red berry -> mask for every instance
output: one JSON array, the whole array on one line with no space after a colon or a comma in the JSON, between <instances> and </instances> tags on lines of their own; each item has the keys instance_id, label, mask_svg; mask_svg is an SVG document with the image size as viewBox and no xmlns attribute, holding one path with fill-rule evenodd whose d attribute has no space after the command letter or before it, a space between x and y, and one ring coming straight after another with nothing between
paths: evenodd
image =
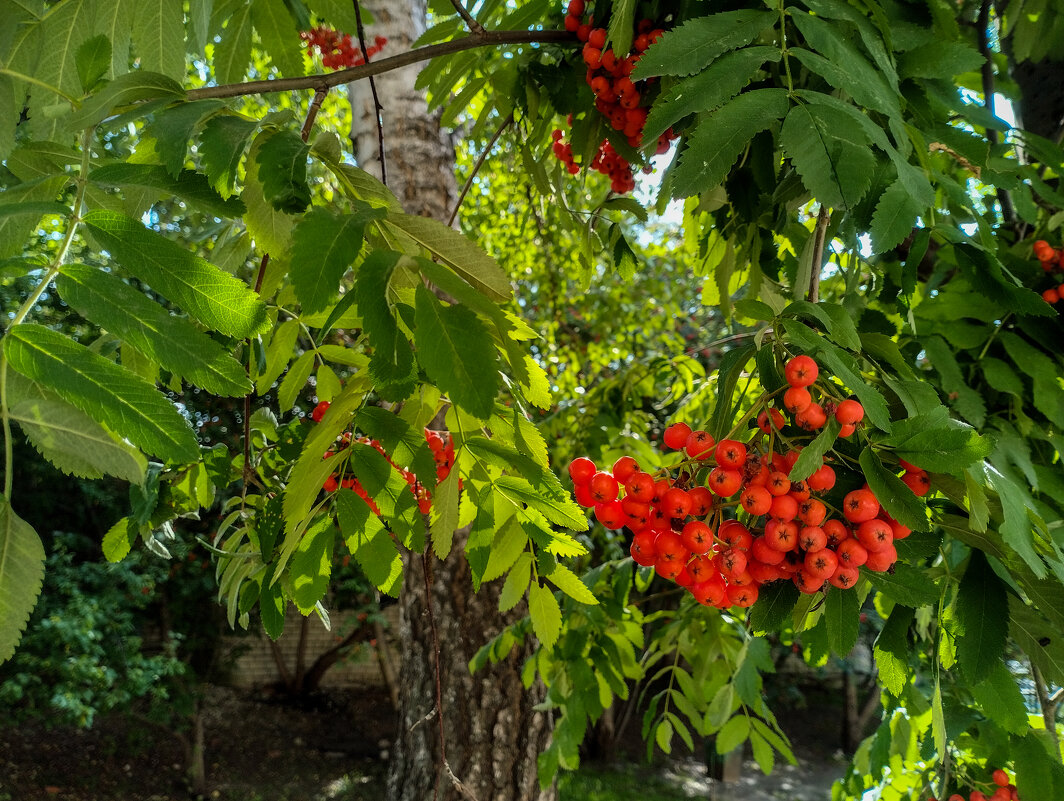
<instances>
[{"instance_id":1,"label":"red berry","mask_svg":"<svg viewBox=\"0 0 1064 801\"><path fill-rule=\"evenodd\" d=\"M620 501L614 500L608 502L596 504L594 510L596 518L608 529L618 529L624 526L628 519L624 511Z\"/></svg>"},{"instance_id":2,"label":"red berry","mask_svg":"<svg viewBox=\"0 0 1064 801\"><path fill-rule=\"evenodd\" d=\"M804 569L813 577L822 581L833 576L838 566L838 559L835 552L827 548L807 553L804 562Z\"/></svg>"},{"instance_id":3,"label":"red berry","mask_svg":"<svg viewBox=\"0 0 1064 801\"><path fill-rule=\"evenodd\" d=\"M789 360L785 367L785 377L790 387L807 387L815 383L819 371L815 361L810 356L800 355Z\"/></svg>"},{"instance_id":4,"label":"red berry","mask_svg":"<svg viewBox=\"0 0 1064 801\"><path fill-rule=\"evenodd\" d=\"M594 474L589 483L592 495L598 503L602 503L616 500L619 489L619 485L615 477L609 473L600 471Z\"/></svg>"},{"instance_id":5,"label":"red berry","mask_svg":"<svg viewBox=\"0 0 1064 801\"><path fill-rule=\"evenodd\" d=\"M685 547L693 554L705 554L710 550L713 544L713 535L711 529L702 521L691 521L685 525L681 533L681 538Z\"/></svg>"},{"instance_id":6,"label":"red berry","mask_svg":"<svg viewBox=\"0 0 1064 801\"><path fill-rule=\"evenodd\" d=\"M843 425L860 423L864 416L864 410L862 405L858 402L851 399L841 401L838 406L835 413L836 419Z\"/></svg>"},{"instance_id":7,"label":"red berry","mask_svg":"<svg viewBox=\"0 0 1064 801\"><path fill-rule=\"evenodd\" d=\"M845 563L849 567L857 568L865 564L869 555L867 550L858 540L849 537L838 544L836 552L841 563Z\"/></svg>"},{"instance_id":8,"label":"red berry","mask_svg":"<svg viewBox=\"0 0 1064 801\"><path fill-rule=\"evenodd\" d=\"M927 494L930 489L930 481L926 471L922 470L915 472L908 472L903 475L901 479L916 496L921 497Z\"/></svg>"},{"instance_id":9,"label":"red berry","mask_svg":"<svg viewBox=\"0 0 1064 801\"><path fill-rule=\"evenodd\" d=\"M655 488L655 483L653 477L644 472L634 472L625 482L625 488L627 496L640 501L649 503L654 498Z\"/></svg>"},{"instance_id":10,"label":"red berry","mask_svg":"<svg viewBox=\"0 0 1064 801\"><path fill-rule=\"evenodd\" d=\"M843 502L843 514L849 522L860 523L873 519L879 512L879 504L873 493L866 489L860 489L851 492L846 495Z\"/></svg>"},{"instance_id":11,"label":"red berry","mask_svg":"<svg viewBox=\"0 0 1064 801\"><path fill-rule=\"evenodd\" d=\"M322 401L317 404L311 414L312 420L317 423L321 421L330 407L330 401Z\"/></svg>"},{"instance_id":12,"label":"red berry","mask_svg":"<svg viewBox=\"0 0 1064 801\"><path fill-rule=\"evenodd\" d=\"M992 779L994 783L1000 787L1007 787L1010 782L1008 774L1002 769L995 769L992 774Z\"/></svg>"},{"instance_id":13,"label":"red berry","mask_svg":"<svg viewBox=\"0 0 1064 801\"><path fill-rule=\"evenodd\" d=\"M709 434L702 430L694 430L687 437L684 446L686 453L692 458L703 459L707 458L711 455L714 444L714 438Z\"/></svg>"},{"instance_id":14,"label":"red berry","mask_svg":"<svg viewBox=\"0 0 1064 801\"><path fill-rule=\"evenodd\" d=\"M836 478L833 468L828 465L823 465L806 479L806 483L810 490L817 491L821 491L830 490L834 486Z\"/></svg>"},{"instance_id":15,"label":"red berry","mask_svg":"<svg viewBox=\"0 0 1064 801\"><path fill-rule=\"evenodd\" d=\"M569 474L575 484L584 484L590 481L597 469L594 463L586 457L578 457L569 464Z\"/></svg>"},{"instance_id":16,"label":"red berry","mask_svg":"<svg viewBox=\"0 0 1064 801\"><path fill-rule=\"evenodd\" d=\"M726 439L717 444L715 454L718 466L734 470L742 469L745 465L747 457L747 447L742 443L734 440Z\"/></svg>"},{"instance_id":17,"label":"red berry","mask_svg":"<svg viewBox=\"0 0 1064 801\"><path fill-rule=\"evenodd\" d=\"M808 390L803 386L793 386L784 392L783 401L784 407L790 412L794 414L800 414L810 407L812 403L812 398Z\"/></svg>"},{"instance_id":18,"label":"red berry","mask_svg":"<svg viewBox=\"0 0 1064 801\"><path fill-rule=\"evenodd\" d=\"M882 550L893 543L893 532L890 525L886 521L877 518L860 523L856 531L856 536L858 540L870 553Z\"/></svg>"},{"instance_id":19,"label":"red berry","mask_svg":"<svg viewBox=\"0 0 1064 801\"><path fill-rule=\"evenodd\" d=\"M663 497L661 503L662 510L671 518L683 518L687 516L691 509L691 501L686 491L675 487L668 490Z\"/></svg>"},{"instance_id":20,"label":"red berry","mask_svg":"<svg viewBox=\"0 0 1064 801\"><path fill-rule=\"evenodd\" d=\"M680 422L672 425L666 428L663 437L664 444L669 448L675 450L679 450L685 447L688 437L691 433L691 427L685 423Z\"/></svg>"},{"instance_id":21,"label":"red berry","mask_svg":"<svg viewBox=\"0 0 1064 801\"><path fill-rule=\"evenodd\" d=\"M689 514L694 517L702 517L706 515L711 511L713 504L713 497L710 491L704 487L694 487L688 491L688 497L691 502L691 509Z\"/></svg>"},{"instance_id":22,"label":"red berry","mask_svg":"<svg viewBox=\"0 0 1064 801\"><path fill-rule=\"evenodd\" d=\"M607 33L604 28L596 28L589 33L588 43L594 47L601 50L606 41Z\"/></svg>"},{"instance_id":23,"label":"red berry","mask_svg":"<svg viewBox=\"0 0 1064 801\"><path fill-rule=\"evenodd\" d=\"M892 543L886 547L877 551L869 551L865 567L875 572L886 572L897 561L897 551Z\"/></svg>"},{"instance_id":24,"label":"red berry","mask_svg":"<svg viewBox=\"0 0 1064 801\"><path fill-rule=\"evenodd\" d=\"M768 490L760 486L749 486L740 494L740 504L746 512L753 516L760 516L766 514L770 510L773 497Z\"/></svg>"},{"instance_id":25,"label":"red berry","mask_svg":"<svg viewBox=\"0 0 1064 801\"><path fill-rule=\"evenodd\" d=\"M722 497L729 497L738 492L742 484L742 474L737 470L720 467L716 467L711 472L709 476L709 487L713 492Z\"/></svg>"},{"instance_id":26,"label":"red berry","mask_svg":"<svg viewBox=\"0 0 1064 801\"><path fill-rule=\"evenodd\" d=\"M639 470L639 466L635 459L629 456L621 456L614 464L612 470L612 474L619 482L624 483L634 474Z\"/></svg>"}]
</instances>

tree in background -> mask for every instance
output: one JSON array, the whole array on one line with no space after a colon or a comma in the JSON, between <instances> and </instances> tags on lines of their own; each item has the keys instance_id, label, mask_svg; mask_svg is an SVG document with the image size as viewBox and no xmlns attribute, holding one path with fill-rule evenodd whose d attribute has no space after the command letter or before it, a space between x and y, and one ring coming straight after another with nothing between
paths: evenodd
<instances>
[{"instance_id":1,"label":"tree in background","mask_svg":"<svg viewBox=\"0 0 1064 801\"><path fill-rule=\"evenodd\" d=\"M530 724L521 707L459 706L462 687L488 699L488 673L459 678L469 638L431 636L483 604L529 614L498 632L470 661L478 672L500 663L547 693L525 753L508 744L463 764L442 726L436 754L421 727L401 748L408 796L549 797L557 768L575 768L589 724L648 679L643 731L653 749L711 734L722 753L748 741L764 769L791 752L760 692L772 635L816 664L853 647L863 605L884 621L875 648L885 714L835 795L915 798L989 786L992 767L1029 799L1063 785L1053 688L1064 685L1059 655L1061 398L1058 130L1023 131L1000 120L998 92L1008 95L1024 120L1056 119L1029 81L1060 48L1060 12L1031 2L887 3L805 0L800 7L695 3L451 4L411 49L371 56L356 5L261 0L148 9L65 0L50 7L12 3L0 50L3 257L32 281L2 340L0 411L8 437L14 423L58 467L79 475L112 474L148 491L102 541L114 559L222 496L222 519L213 539L220 592L234 625L257 609L267 634L278 636L288 602L321 618L338 538L382 592L420 586L416 565L462 582L437 583L410 649L433 657L403 708L459 714L483 742ZM569 329L540 341L513 304L510 268L524 263L507 226L479 224L464 237L440 221L409 214L429 189L397 195L371 174L373 130L356 124L356 168L333 130L314 129L335 88L432 57L418 79L448 125L460 120L486 157L501 141L529 185L509 202L535 219L539 243L573 242L570 257L519 270L526 310L566 308L592 285L607 303L590 308L592 337ZM699 296L655 295L648 318L682 308L695 315L693 343L667 353L670 335L641 330L623 288L651 285L662 253L641 264L634 245L647 211L629 195L652 154L671 155L653 207L683 217L683 238L667 254L703 280ZM10 443L0 533L0 657L11 653L35 597L44 561L35 532L15 514ZM239 443L200 441L165 393L185 384L238 401ZM329 73L307 59L296 34L317 22L351 33L365 64ZM150 203L171 196L214 221L214 230L192 246L177 245ZM579 440L594 462L573 463L573 489L595 526L550 470L547 434ZM91 324L71 338L33 316L52 289ZM439 190L443 163L409 146L395 172ZM1029 671L1044 714L1028 717L1016 679ZM606 317L626 321L631 347L611 343ZM45 258L16 256L42 230L50 243ZM433 124L423 120L417 141L442 154ZM551 744L537 756L539 792L528 764L549 731ZM377 146L400 126L383 114ZM575 394L554 408L550 390ZM359 119L378 115L360 100Z\"/></svg>"}]
</instances>

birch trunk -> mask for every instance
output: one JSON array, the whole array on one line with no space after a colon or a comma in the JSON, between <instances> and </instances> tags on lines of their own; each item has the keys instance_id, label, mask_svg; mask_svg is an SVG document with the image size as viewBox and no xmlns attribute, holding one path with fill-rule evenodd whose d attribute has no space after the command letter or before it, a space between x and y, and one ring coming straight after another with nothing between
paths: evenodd
<instances>
[{"instance_id":1,"label":"birch trunk","mask_svg":"<svg viewBox=\"0 0 1064 801\"><path fill-rule=\"evenodd\" d=\"M451 778L441 760L440 722L437 717L435 662L423 564L419 554L406 557L400 607L399 725L387 779L389 801L423 801L434 798L438 781L440 801L472 798L481 801L555 801L556 787L539 790L536 758L549 742L551 730L549 715L532 709L546 694L539 682L527 692L520 681L520 668L529 651L514 651L507 660L471 675L467 666L479 647L517 617L513 612L505 616L496 611L500 587L486 585L475 595L464 551L465 537L462 531L456 533L452 554L443 562L432 560L431 601L439 640L444 742ZM414 88L417 66L376 77L377 90L383 109L387 183L408 212L446 221L457 196L453 144L427 109L424 94ZM367 27L367 38L387 36L385 55L407 49L425 28L424 0L369 0L361 5L373 15L374 24ZM353 121L351 138L358 165L380 177L376 112L368 81L350 85Z\"/></svg>"}]
</instances>

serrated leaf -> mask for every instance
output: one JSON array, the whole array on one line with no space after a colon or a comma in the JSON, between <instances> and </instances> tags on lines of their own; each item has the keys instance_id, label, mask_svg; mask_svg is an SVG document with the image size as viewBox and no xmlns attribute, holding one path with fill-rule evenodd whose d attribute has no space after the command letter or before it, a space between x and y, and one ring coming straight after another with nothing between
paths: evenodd
<instances>
[{"instance_id":1,"label":"serrated leaf","mask_svg":"<svg viewBox=\"0 0 1064 801\"><path fill-rule=\"evenodd\" d=\"M790 471L789 475L790 481L803 481L824 465L824 456L835 442L841 429L839 422L832 416L827 422L822 431L804 448Z\"/></svg>"},{"instance_id":2,"label":"serrated leaf","mask_svg":"<svg viewBox=\"0 0 1064 801\"><path fill-rule=\"evenodd\" d=\"M885 689L895 696L900 696L908 680L909 673L908 660L909 651L908 636L909 627L916 615L913 608L899 604L895 606L875 641L874 655L879 674L879 678Z\"/></svg>"},{"instance_id":3,"label":"serrated leaf","mask_svg":"<svg viewBox=\"0 0 1064 801\"><path fill-rule=\"evenodd\" d=\"M789 106L788 96L784 89L757 89L743 93L720 108L704 117L690 136L686 148L681 152L679 162L673 173L673 195L677 197L696 195L721 183L739 156L749 145L754 136L772 125L786 114Z\"/></svg>"},{"instance_id":4,"label":"serrated leaf","mask_svg":"<svg viewBox=\"0 0 1064 801\"><path fill-rule=\"evenodd\" d=\"M424 286L418 286L415 298L415 338L419 362L432 380L458 406L475 417L486 419L493 411L498 390L498 356L483 323L472 311L461 305L445 306Z\"/></svg>"},{"instance_id":5,"label":"serrated leaf","mask_svg":"<svg viewBox=\"0 0 1064 801\"><path fill-rule=\"evenodd\" d=\"M433 520L431 526L431 539L434 553L441 560L445 559L450 552L452 546L454 531L458 527L459 515L459 471L452 469L446 478L438 484L433 495Z\"/></svg>"},{"instance_id":6,"label":"serrated leaf","mask_svg":"<svg viewBox=\"0 0 1064 801\"><path fill-rule=\"evenodd\" d=\"M265 198L275 210L289 214L298 214L306 210L310 203L310 190L307 177L307 164L310 148L295 131L286 129L262 134L257 141L254 159L256 165L255 170Z\"/></svg>"},{"instance_id":7,"label":"serrated leaf","mask_svg":"<svg viewBox=\"0 0 1064 801\"><path fill-rule=\"evenodd\" d=\"M348 547L371 582L383 592L394 597L398 596L402 575L402 563L398 548L379 518L373 514L366 502L351 490L341 489L336 493L335 498L339 524Z\"/></svg>"},{"instance_id":8,"label":"serrated leaf","mask_svg":"<svg viewBox=\"0 0 1064 801\"><path fill-rule=\"evenodd\" d=\"M552 649L558 638L561 628L561 612L556 598L551 590L537 582L533 582L529 587L528 598L529 611L534 632L543 647L548 650Z\"/></svg>"},{"instance_id":9,"label":"serrated leaf","mask_svg":"<svg viewBox=\"0 0 1064 801\"><path fill-rule=\"evenodd\" d=\"M185 78L185 41L184 18L182 7L170 0L138 0L133 5L134 9L132 31L137 53L143 68L156 71L179 80Z\"/></svg>"},{"instance_id":10,"label":"serrated leaf","mask_svg":"<svg viewBox=\"0 0 1064 801\"><path fill-rule=\"evenodd\" d=\"M750 621L751 631L755 633L765 633L778 631L784 622L788 620L800 593L793 582L777 581L763 586L755 603L751 610Z\"/></svg>"},{"instance_id":11,"label":"serrated leaf","mask_svg":"<svg viewBox=\"0 0 1064 801\"><path fill-rule=\"evenodd\" d=\"M970 426L948 417L944 409L939 406L939 411L915 416L895 422L892 435L882 440L881 444L894 448L897 455L918 467L934 472L957 474L966 468L990 455L992 445L988 438L980 435Z\"/></svg>"},{"instance_id":12,"label":"serrated leaf","mask_svg":"<svg viewBox=\"0 0 1064 801\"><path fill-rule=\"evenodd\" d=\"M897 179L890 185L880 198L873 215L870 231L873 253L882 253L892 250L911 234L919 216L924 210L923 204L910 192L901 179Z\"/></svg>"},{"instance_id":13,"label":"serrated leaf","mask_svg":"<svg viewBox=\"0 0 1064 801\"><path fill-rule=\"evenodd\" d=\"M7 375L7 395L10 418L19 424L27 438L36 449L56 467L66 473L86 478L99 478L105 475L112 475L135 484L143 482L147 463L143 455L125 441L116 437L78 409L12 371Z\"/></svg>"},{"instance_id":14,"label":"serrated leaf","mask_svg":"<svg viewBox=\"0 0 1064 801\"><path fill-rule=\"evenodd\" d=\"M307 615L312 611L317 603L323 599L328 589L330 579L334 539L336 531L330 518L324 518L304 534L292 558L289 570L289 578L292 589L292 599L302 614Z\"/></svg>"},{"instance_id":15,"label":"serrated leaf","mask_svg":"<svg viewBox=\"0 0 1064 801\"><path fill-rule=\"evenodd\" d=\"M183 170L172 176L163 165L120 163L97 168L89 174L89 180L100 185L117 187L130 186L150 188L190 202L194 208L207 214L219 217L238 217L246 211L245 205L237 198L223 199L211 186L206 176L191 170Z\"/></svg>"},{"instance_id":16,"label":"serrated leaf","mask_svg":"<svg viewBox=\"0 0 1064 801\"><path fill-rule=\"evenodd\" d=\"M278 389L278 401L279 409L283 412L290 410L294 405L299 394L305 387L313 370L315 356L313 351L305 351L290 366Z\"/></svg>"},{"instance_id":17,"label":"serrated leaf","mask_svg":"<svg viewBox=\"0 0 1064 801\"><path fill-rule=\"evenodd\" d=\"M780 132L779 143L813 196L822 203L833 208L852 208L869 189L875 166L875 160L861 129L850 124L848 117L826 106L806 104L793 106L787 115Z\"/></svg>"},{"instance_id":18,"label":"serrated leaf","mask_svg":"<svg viewBox=\"0 0 1064 801\"><path fill-rule=\"evenodd\" d=\"M244 338L261 333L269 327L265 306L259 296L242 282L174 242L147 229L140 223L116 212L94 211L85 215L83 222L98 242L128 271L182 308L190 315L212 329L229 336Z\"/></svg>"},{"instance_id":19,"label":"serrated leaf","mask_svg":"<svg viewBox=\"0 0 1064 801\"><path fill-rule=\"evenodd\" d=\"M391 309L392 301L389 295L389 284L400 257L398 253L378 249L372 251L359 267L355 281L354 292L364 331L373 349L370 364L370 374L377 384L397 383L409 380L414 366L413 355L409 341L399 328Z\"/></svg>"},{"instance_id":20,"label":"serrated leaf","mask_svg":"<svg viewBox=\"0 0 1064 801\"><path fill-rule=\"evenodd\" d=\"M936 40L930 43L913 48L899 55L898 62L898 73L903 78L912 78L949 79L960 73L976 70L984 63L985 59L979 52L965 42Z\"/></svg>"},{"instance_id":21,"label":"serrated leaf","mask_svg":"<svg viewBox=\"0 0 1064 801\"><path fill-rule=\"evenodd\" d=\"M481 577L481 581L492 581L511 569L517 560L527 547L529 539L516 516L512 516L504 523L494 535L487 564Z\"/></svg>"},{"instance_id":22,"label":"serrated leaf","mask_svg":"<svg viewBox=\"0 0 1064 801\"><path fill-rule=\"evenodd\" d=\"M591 605L597 605L599 601L583 581L565 566L558 564L552 572L547 574L546 578L571 598L581 603Z\"/></svg>"},{"instance_id":23,"label":"serrated leaf","mask_svg":"<svg viewBox=\"0 0 1064 801\"><path fill-rule=\"evenodd\" d=\"M221 84L238 82L243 79L251 61L252 33L251 4L238 3L226 21L225 27L219 34L219 40L214 46L214 54L213 65L217 82Z\"/></svg>"},{"instance_id":24,"label":"serrated leaf","mask_svg":"<svg viewBox=\"0 0 1064 801\"><path fill-rule=\"evenodd\" d=\"M98 34L84 41L77 49L75 59L78 76L82 89L86 92L91 91L95 86L107 73L111 68L112 46L110 41L105 34Z\"/></svg>"},{"instance_id":25,"label":"serrated leaf","mask_svg":"<svg viewBox=\"0 0 1064 801\"><path fill-rule=\"evenodd\" d=\"M1029 507L1026 498L1026 493L1008 478L1000 473L991 469L989 475L991 484L1001 500L1004 520L999 527L999 531L1006 545L1021 557L1037 578L1043 578L1046 574L1046 566L1034 548L1034 531L1028 516Z\"/></svg>"},{"instance_id":26,"label":"serrated leaf","mask_svg":"<svg viewBox=\"0 0 1064 801\"><path fill-rule=\"evenodd\" d=\"M866 447L860 455L860 465L869 487L885 510L896 520L914 531L927 531L929 527L929 514L926 504L911 491L901 480L883 465L878 456L871 447Z\"/></svg>"},{"instance_id":27,"label":"serrated leaf","mask_svg":"<svg viewBox=\"0 0 1064 801\"><path fill-rule=\"evenodd\" d=\"M525 552L520 554L508 573L507 578L500 593L498 608L500 612L505 612L511 609L521 600L529 586L531 579L532 558L531 554Z\"/></svg>"},{"instance_id":28,"label":"serrated leaf","mask_svg":"<svg viewBox=\"0 0 1064 801\"><path fill-rule=\"evenodd\" d=\"M141 101L158 99L181 98L185 95L184 89L170 77L158 73L138 70L119 76L102 87L99 91L88 98L77 111L72 114L67 122L68 126L75 130L92 126L109 116L114 109Z\"/></svg>"},{"instance_id":29,"label":"serrated leaf","mask_svg":"<svg viewBox=\"0 0 1064 801\"><path fill-rule=\"evenodd\" d=\"M496 261L471 239L437 221L428 218L401 214L389 214L387 223L404 232L446 264L465 280L498 304L506 302L513 296L509 278Z\"/></svg>"},{"instance_id":30,"label":"serrated leaf","mask_svg":"<svg viewBox=\"0 0 1064 801\"><path fill-rule=\"evenodd\" d=\"M287 602L280 582L273 583L269 580L272 570L262 581L259 598L259 609L264 631L273 640L277 640L283 632Z\"/></svg>"},{"instance_id":31,"label":"serrated leaf","mask_svg":"<svg viewBox=\"0 0 1064 801\"><path fill-rule=\"evenodd\" d=\"M124 517L115 523L106 533L102 541L102 550L107 561L114 563L119 562L127 556L139 535L139 527L136 521L130 517Z\"/></svg>"},{"instance_id":32,"label":"serrated leaf","mask_svg":"<svg viewBox=\"0 0 1064 801\"><path fill-rule=\"evenodd\" d=\"M704 68L720 55L748 44L777 21L777 16L771 12L746 9L715 14L690 20L665 34L643 54L632 76L633 81L661 75L689 75Z\"/></svg>"},{"instance_id":33,"label":"serrated leaf","mask_svg":"<svg viewBox=\"0 0 1064 801\"><path fill-rule=\"evenodd\" d=\"M928 580L924 572L903 563L896 563L892 572L882 573L865 570L863 574L874 588L896 603L915 608L937 604L939 597L939 592L934 583Z\"/></svg>"},{"instance_id":34,"label":"serrated leaf","mask_svg":"<svg viewBox=\"0 0 1064 801\"><path fill-rule=\"evenodd\" d=\"M1009 635L1036 667L1040 669L1048 681L1057 686L1064 686L1064 636L1054 627L1035 609L1025 605L1022 600L1012 595L1008 595L1008 603L1010 616L1008 626Z\"/></svg>"},{"instance_id":35,"label":"serrated leaf","mask_svg":"<svg viewBox=\"0 0 1064 801\"><path fill-rule=\"evenodd\" d=\"M224 107L224 102L216 99L207 99L183 103L156 113L153 120L145 126L143 134L145 138L152 138L155 142L155 151L163 165L171 175L177 176L184 167L189 143L197 126L202 119Z\"/></svg>"},{"instance_id":36,"label":"serrated leaf","mask_svg":"<svg viewBox=\"0 0 1064 801\"><path fill-rule=\"evenodd\" d=\"M256 0L251 6L253 24L265 50L281 75L286 77L304 75L304 69L302 45L295 22L284 0Z\"/></svg>"},{"instance_id":37,"label":"serrated leaf","mask_svg":"<svg viewBox=\"0 0 1064 801\"><path fill-rule=\"evenodd\" d=\"M552 491L549 496L544 485L533 486L527 479L511 476L503 476L494 480L493 485L509 500L515 504L523 503L536 510L551 522L569 529L581 531L587 530L588 524L581 509L570 499Z\"/></svg>"},{"instance_id":38,"label":"serrated leaf","mask_svg":"<svg viewBox=\"0 0 1064 801\"><path fill-rule=\"evenodd\" d=\"M110 361L54 331L35 324L22 324L9 330L4 343L5 352L12 367L23 375L41 384L96 420L124 436L140 448L165 460L179 463L198 461L199 450L196 440L186 420L154 386Z\"/></svg>"},{"instance_id":39,"label":"serrated leaf","mask_svg":"<svg viewBox=\"0 0 1064 801\"><path fill-rule=\"evenodd\" d=\"M6 496L0 495L0 664L12 656L26 626L43 584L45 565L45 553L40 538L30 525L15 515Z\"/></svg>"},{"instance_id":40,"label":"serrated leaf","mask_svg":"<svg viewBox=\"0 0 1064 801\"><path fill-rule=\"evenodd\" d=\"M736 749L748 738L750 731L750 721L744 712L734 716L727 722L716 736L715 748L718 754L726 754Z\"/></svg>"},{"instance_id":41,"label":"serrated leaf","mask_svg":"<svg viewBox=\"0 0 1064 801\"><path fill-rule=\"evenodd\" d=\"M1030 729L1024 698L1017 681L1004 662L999 660L992 665L986 678L981 682L970 685L973 697L986 716L1007 731L1014 734L1022 734Z\"/></svg>"},{"instance_id":42,"label":"serrated leaf","mask_svg":"<svg viewBox=\"0 0 1064 801\"><path fill-rule=\"evenodd\" d=\"M844 657L850 652L856 642L859 626L859 604L856 593L851 589L845 590L835 587L825 595L824 620L827 630L829 646L836 655Z\"/></svg>"},{"instance_id":43,"label":"serrated leaf","mask_svg":"<svg viewBox=\"0 0 1064 801\"><path fill-rule=\"evenodd\" d=\"M324 310L337 299L341 278L358 257L362 248L364 231L367 222L378 215L373 212L362 212L355 214L335 214L321 207L315 207L305 214L293 230L290 277L304 312L312 313Z\"/></svg>"},{"instance_id":44,"label":"serrated leaf","mask_svg":"<svg viewBox=\"0 0 1064 801\"><path fill-rule=\"evenodd\" d=\"M771 47L748 47L725 55L713 62L709 67L695 75L681 80L656 100L649 113L643 131L644 142L653 142L672 125L690 114L711 111L734 97L747 85L767 61L778 61L781 56L779 49Z\"/></svg>"},{"instance_id":45,"label":"serrated leaf","mask_svg":"<svg viewBox=\"0 0 1064 801\"><path fill-rule=\"evenodd\" d=\"M222 347L186 319L174 315L114 275L83 265L70 264L64 267L56 285L64 300L83 316L117 336L166 369L215 394L232 397L241 396L250 392L251 386L243 366L229 355Z\"/></svg>"},{"instance_id":46,"label":"serrated leaf","mask_svg":"<svg viewBox=\"0 0 1064 801\"><path fill-rule=\"evenodd\" d=\"M231 114L222 114L211 117L204 126L199 137L199 153L204 171L210 179L212 184L223 197L229 197L232 193L240 162L250 138L259 125L258 121ZM173 150L177 150L177 142L173 141L170 146ZM190 129L194 127L199 117L189 125ZM182 117L181 121L188 125L190 120ZM156 126L162 127L161 120Z\"/></svg>"}]
</instances>

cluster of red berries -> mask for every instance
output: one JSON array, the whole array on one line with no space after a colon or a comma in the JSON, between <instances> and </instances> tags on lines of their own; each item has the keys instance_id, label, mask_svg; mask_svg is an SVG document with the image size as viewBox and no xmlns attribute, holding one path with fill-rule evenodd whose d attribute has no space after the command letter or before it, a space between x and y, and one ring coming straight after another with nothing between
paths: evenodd
<instances>
[{"instance_id":1,"label":"cluster of red berries","mask_svg":"<svg viewBox=\"0 0 1064 801\"><path fill-rule=\"evenodd\" d=\"M955 793L948 797L948 801L1020 801L1015 785L1011 783L1008 774L1002 769L993 770L992 779L995 790L989 795L978 789L971 791L967 800L960 793ZM927 801L938 801L933 796Z\"/></svg>"},{"instance_id":2,"label":"cluster of red berries","mask_svg":"<svg viewBox=\"0 0 1064 801\"><path fill-rule=\"evenodd\" d=\"M686 454L673 476L666 470L654 475L643 471L632 457L622 455L609 470L598 470L590 459L580 456L568 466L578 503L594 509L595 517L608 529L627 527L635 534L629 551L638 565L653 566L658 574L688 589L699 603L720 607L753 605L761 584L788 578L804 593L816 593L828 582L842 590L854 586L861 566L880 573L890 569L898 557L893 541L907 537L912 530L890 518L868 486L847 493L835 509L814 495L831 491L837 482L834 468L823 463L804 481L791 481L789 475L802 450L783 434L787 422L779 410L765 406L758 416L757 431L747 444L730 438L715 442L711 434L678 422L664 431L664 446ZM798 428L821 428L829 411L849 433L862 423L865 409L856 400L818 404L819 416L809 417L809 403L791 403ZM807 356L796 356L784 366L788 387L784 397L808 396L820 373L815 361ZM905 464L907 484L922 495L929 489L926 472ZM703 487L696 479L712 463ZM778 440L788 449L784 454L774 450ZM843 519L828 516L835 510Z\"/></svg>"},{"instance_id":3,"label":"cluster of red berries","mask_svg":"<svg viewBox=\"0 0 1064 801\"><path fill-rule=\"evenodd\" d=\"M318 25L309 31L300 32L300 37L310 49L319 49L324 67L331 69L349 68L365 64L359 44L348 34L343 34L335 30ZM367 47L367 56L372 57L382 50L388 39L382 36L376 36L373 45Z\"/></svg>"},{"instance_id":4,"label":"cluster of red berries","mask_svg":"<svg viewBox=\"0 0 1064 801\"><path fill-rule=\"evenodd\" d=\"M1055 249L1044 240L1037 240L1033 245L1034 253L1041 263L1043 270L1048 274L1054 272L1064 272L1064 249ZM1045 289L1042 293L1042 297L1047 303L1055 304L1064 299L1064 283Z\"/></svg>"},{"instance_id":5,"label":"cluster of red berries","mask_svg":"<svg viewBox=\"0 0 1064 801\"><path fill-rule=\"evenodd\" d=\"M633 43L633 52L624 56L617 55L612 48L604 49L607 36L606 28L593 28L593 16L584 23L585 0L570 0L565 19L565 30L576 33L579 40L584 43L582 55L587 68L585 79L595 96L595 108L606 117L614 129L624 134L632 148L643 147L643 130L649 110L644 103L644 82L633 82L630 77L642 53L665 32L648 19L638 23ZM626 194L635 188L635 180L632 166L607 140L602 142L590 165L592 169L610 178L612 191ZM573 156L571 144L564 141L561 129L554 129L552 148L554 155L565 164L572 175L581 170ZM667 153L671 142L677 135L670 129L658 138L656 154Z\"/></svg>"},{"instance_id":6,"label":"cluster of red berries","mask_svg":"<svg viewBox=\"0 0 1064 801\"><path fill-rule=\"evenodd\" d=\"M432 500L430 490L419 481L414 473L396 465L379 441L365 437L359 437L353 440L370 446L383 456L399 473L404 479L417 500L420 513L426 514L430 513ZM441 481L448 476L454 463L454 448L450 437L435 431L425 429L425 439L432 453L436 467L437 481ZM380 509L354 476L343 476L335 473L326 479L322 489L329 494L342 488L352 490L362 498L376 515L380 517ZM313 422L320 422L331 404L327 401L322 401L316 406L311 415ZM341 445L345 447L351 443L352 437L350 433L344 433L340 438ZM324 454L323 459L328 459L334 456L335 452L331 450Z\"/></svg>"}]
</instances>

